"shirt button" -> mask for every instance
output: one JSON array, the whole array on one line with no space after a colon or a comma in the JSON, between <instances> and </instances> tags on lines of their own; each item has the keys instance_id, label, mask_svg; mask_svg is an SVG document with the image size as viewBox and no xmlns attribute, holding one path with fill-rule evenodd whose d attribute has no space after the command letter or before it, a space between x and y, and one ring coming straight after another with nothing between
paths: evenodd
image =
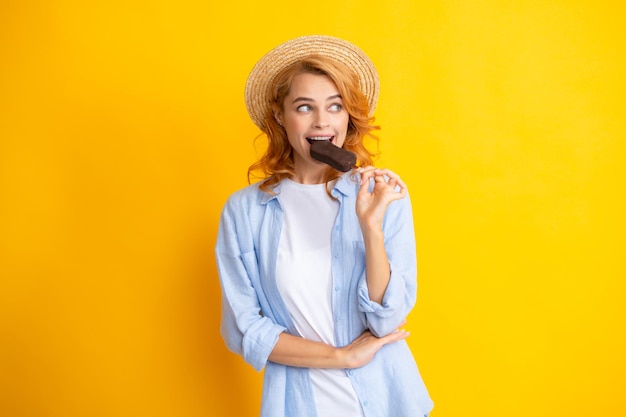
<instances>
[{"instance_id":1,"label":"shirt button","mask_svg":"<svg viewBox=\"0 0 626 417\"><path fill-rule=\"evenodd\" d=\"M334 290L336 291L340 291L340 287L339 286L335 286Z\"/></svg>"},{"instance_id":2,"label":"shirt button","mask_svg":"<svg viewBox=\"0 0 626 417\"><path fill-rule=\"evenodd\" d=\"M339 253L336 252L334 255L335 258L339 258Z\"/></svg>"},{"instance_id":3,"label":"shirt button","mask_svg":"<svg viewBox=\"0 0 626 417\"><path fill-rule=\"evenodd\" d=\"M366 401L364 401L363 404L364 407L367 407L368 406L368 402Z\"/></svg>"}]
</instances>

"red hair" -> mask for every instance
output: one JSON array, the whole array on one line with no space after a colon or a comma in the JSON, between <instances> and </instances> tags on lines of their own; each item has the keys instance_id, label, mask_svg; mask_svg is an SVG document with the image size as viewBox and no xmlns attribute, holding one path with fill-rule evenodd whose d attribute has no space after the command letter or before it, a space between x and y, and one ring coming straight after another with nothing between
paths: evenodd
<instances>
[{"instance_id":1,"label":"red hair","mask_svg":"<svg viewBox=\"0 0 626 417\"><path fill-rule=\"evenodd\" d=\"M261 190L271 193L273 188L284 178L288 178L295 174L292 149L288 141L285 130L278 123L274 116L274 110L283 110L284 99L288 95L293 78L297 75L304 73L327 76L334 82L342 98L343 105L349 115L349 119L346 137L343 148L356 154L358 167L372 165L374 154L364 147L363 139L367 136L378 139L370 133L380 127L373 125L374 118L369 116L369 107L367 99L360 89L357 75L342 63L322 56L312 55L287 67L278 73L269 87L273 103L268 108L265 115L265 127L264 131L268 140L268 146L263 156L248 168L248 178L249 182L253 172L259 170L264 174L264 182L259 186ZM327 183L339 177L342 173L329 166L324 180Z\"/></svg>"}]
</instances>

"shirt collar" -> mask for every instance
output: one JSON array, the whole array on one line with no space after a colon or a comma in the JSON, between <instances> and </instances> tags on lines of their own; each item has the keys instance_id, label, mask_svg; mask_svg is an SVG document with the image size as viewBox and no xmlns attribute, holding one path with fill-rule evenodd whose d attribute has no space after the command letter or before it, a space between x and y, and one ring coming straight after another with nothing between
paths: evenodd
<instances>
[{"instance_id":1,"label":"shirt collar","mask_svg":"<svg viewBox=\"0 0 626 417\"><path fill-rule=\"evenodd\" d=\"M348 196L356 195L360 176L361 175L353 171L349 171L341 175L337 180L331 192L332 196L338 197L338 193ZM277 198L280 192L281 182L274 187L274 194L262 192L260 198L260 204L267 204L271 201Z\"/></svg>"},{"instance_id":2,"label":"shirt collar","mask_svg":"<svg viewBox=\"0 0 626 417\"><path fill-rule=\"evenodd\" d=\"M352 170L351 171L344 173L337 181L331 193L337 197L336 192L339 192L346 196L350 196L355 195L358 189L358 185L360 181L360 174Z\"/></svg>"}]
</instances>

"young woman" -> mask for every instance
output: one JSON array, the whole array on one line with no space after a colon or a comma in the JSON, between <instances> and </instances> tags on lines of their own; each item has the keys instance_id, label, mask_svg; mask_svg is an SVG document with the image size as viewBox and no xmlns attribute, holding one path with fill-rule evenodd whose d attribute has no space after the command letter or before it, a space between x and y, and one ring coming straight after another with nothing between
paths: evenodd
<instances>
[{"instance_id":1,"label":"young woman","mask_svg":"<svg viewBox=\"0 0 626 417\"><path fill-rule=\"evenodd\" d=\"M222 212L216 250L222 293L222 334L228 346L258 370L265 368L261 417L413 417L427 415L433 406L406 341L408 333L400 329L416 300L416 265L412 211L405 184L391 170L372 168L372 155L363 144L363 138L376 128L372 123L379 88L377 72L368 57L354 45L331 36L308 36L285 42L268 53L254 66L246 85L246 104L251 117L268 138L266 153L248 171L262 171L266 178L231 195ZM311 156L312 142L323 141L356 154L356 167L344 173Z\"/></svg>"}]
</instances>

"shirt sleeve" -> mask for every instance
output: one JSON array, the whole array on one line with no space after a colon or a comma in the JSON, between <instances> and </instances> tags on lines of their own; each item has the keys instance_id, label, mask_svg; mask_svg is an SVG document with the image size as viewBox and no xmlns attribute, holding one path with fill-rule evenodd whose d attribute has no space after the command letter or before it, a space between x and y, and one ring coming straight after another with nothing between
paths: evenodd
<instances>
[{"instance_id":1,"label":"shirt sleeve","mask_svg":"<svg viewBox=\"0 0 626 417\"><path fill-rule=\"evenodd\" d=\"M269 318L262 315L257 289L259 281L259 269L255 251L252 244L252 236L249 224L245 219L235 219L238 211L240 216L246 210L233 210L233 205L226 204L221 216L215 253L222 292L222 303L221 334L228 348L241 356L259 372L266 364L270 354L278 340L279 334L286 329L282 326L278 325ZM253 283L257 282L257 288Z\"/></svg>"},{"instance_id":2,"label":"shirt sleeve","mask_svg":"<svg viewBox=\"0 0 626 417\"><path fill-rule=\"evenodd\" d=\"M383 224L384 239L391 272L389 282L381 304L370 300L365 273L359 278L358 289L359 309L366 314L368 327L373 334L380 337L395 331L415 305L417 288L417 269L413 220L410 199L408 195L403 199L392 202L388 207Z\"/></svg>"}]
</instances>

